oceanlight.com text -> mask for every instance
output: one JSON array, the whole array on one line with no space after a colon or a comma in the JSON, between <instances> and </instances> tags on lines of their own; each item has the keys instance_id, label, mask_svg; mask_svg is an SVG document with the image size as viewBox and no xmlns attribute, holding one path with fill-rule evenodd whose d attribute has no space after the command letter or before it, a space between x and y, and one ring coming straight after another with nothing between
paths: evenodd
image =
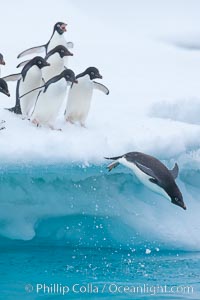
<instances>
[{"instance_id":1,"label":"oceanlight.com text","mask_svg":"<svg viewBox=\"0 0 200 300\"><path fill-rule=\"evenodd\" d=\"M42 283L38 283L34 285L28 283L25 287L26 292L29 293L59 295L63 296L71 293L76 294L147 294L151 295L162 294L174 294L178 295L189 294L194 294L194 288L191 286L179 286L173 285L175 286L163 285L150 285L146 284L140 285L128 284L124 285L116 283L107 283L101 284L95 283L79 284L81 283L67 284L56 283L48 284Z\"/></svg>"}]
</instances>

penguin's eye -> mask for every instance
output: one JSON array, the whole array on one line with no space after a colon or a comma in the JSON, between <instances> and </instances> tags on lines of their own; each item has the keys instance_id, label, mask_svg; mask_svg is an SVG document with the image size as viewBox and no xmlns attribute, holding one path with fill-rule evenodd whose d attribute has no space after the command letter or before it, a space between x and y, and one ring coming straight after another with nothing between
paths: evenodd
<instances>
[{"instance_id":1,"label":"penguin's eye","mask_svg":"<svg viewBox=\"0 0 200 300\"><path fill-rule=\"evenodd\" d=\"M39 62L37 63L41 65L43 63L41 61L37 61Z\"/></svg>"},{"instance_id":2,"label":"penguin's eye","mask_svg":"<svg viewBox=\"0 0 200 300\"><path fill-rule=\"evenodd\" d=\"M93 72L91 72L91 75L94 76L96 74Z\"/></svg>"},{"instance_id":3,"label":"penguin's eye","mask_svg":"<svg viewBox=\"0 0 200 300\"><path fill-rule=\"evenodd\" d=\"M61 50L61 53L64 53L64 50Z\"/></svg>"}]
</instances>

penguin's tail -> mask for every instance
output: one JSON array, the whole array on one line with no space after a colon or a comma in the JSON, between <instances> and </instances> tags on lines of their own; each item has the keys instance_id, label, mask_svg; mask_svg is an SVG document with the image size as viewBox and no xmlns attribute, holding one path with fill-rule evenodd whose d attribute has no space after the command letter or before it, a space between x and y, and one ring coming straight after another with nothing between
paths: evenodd
<instances>
[{"instance_id":1,"label":"penguin's tail","mask_svg":"<svg viewBox=\"0 0 200 300\"><path fill-rule=\"evenodd\" d=\"M119 164L118 160L124 156L118 156L116 157L108 157L110 158L106 157L105 158L105 159L114 160L114 162L110 163L107 167L107 168L109 172L113 169L117 167Z\"/></svg>"},{"instance_id":2,"label":"penguin's tail","mask_svg":"<svg viewBox=\"0 0 200 300\"><path fill-rule=\"evenodd\" d=\"M16 107L8 108L4 108L7 110L16 114L22 114L21 109L19 106L14 106Z\"/></svg>"}]
</instances>

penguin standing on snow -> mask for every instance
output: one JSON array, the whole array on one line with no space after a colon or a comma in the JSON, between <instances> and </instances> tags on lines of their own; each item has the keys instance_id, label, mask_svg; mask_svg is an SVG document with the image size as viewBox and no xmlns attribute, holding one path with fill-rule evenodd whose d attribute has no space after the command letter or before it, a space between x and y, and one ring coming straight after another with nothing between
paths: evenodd
<instances>
[{"instance_id":1,"label":"penguin standing on snow","mask_svg":"<svg viewBox=\"0 0 200 300\"><path fill-rule=\"evenodd\" d=\"M29 93L28 92L42 85L43 82L42 77L42 68L50 65L49 63L45 61L42 57L38 56L36 56L27 63L22 70L22 72L17 74L13 74L5 77L3 78L7 81L11 81L18 80L16 90L16 103L15 107L8 109L8 110L17 114L22 114L24 118L28 118L31 114L38 94L38 89L31 93ZM23 97L20 100L20 97L26 93L28 93L28 94Z\"/></svg>"},{"instance_id":2,"label":"penguin standing on snow","mask_svg":"<svg viewBox=\"0 0 200 300\"><path fill-rule=\"evenodd\" d=\"M47 68L43 68L42 71L42 75L45 82L46 82L53 77L61 73L65 68L66 64L66 60L64 60L65 58L69 56L73 56L73 54L65 47L61 45L57 46L55 48L48 52L45 58L45 60L51 65ZM17 67L17 68L25 66L30 60L26 60L26 61L20 63Z\"/></svg>"},{"instance_id":3,"label":"penguin standing on snow","mask_svg":"<svg viewBox=\"0 0 200 300\"><path fill-rule=\"evenodd\" d=\"M76 79L78 79L78 84L74 85L72 85L69 91L66 109L65 113L65 117L66 121L72 123L72 124L75 122L79 122L81 126L85 127L85 122L87 118L89 111L91 103L94 88L95 89L97 89L103 92L107 95L109 94L109 91L107 87L97 82L93 81L93 80L98 78L102 80L102 76L100 74L98 69L94 67L89 67L82 73L76 76Z\"/></svg>"},{"instance_id":4,"label":"penguin standing on snow","mask_svg":"<svg viewBox=\"0 0 200 300\"><path fill-rule=\"evenodd\" d=\"M174 204L186 210L186 207L183 200L183 197L175 181L178 175L179 169L177 163L172 170L168 170L165 165L155 158L149 155L143 153L137 152L131 152L124 155L116 157L106 158L107 159L115 160L107 167L109 171L121 164L131 169L139 180L147 187L153 191L163 196L169 200Z\"/></svg>"},{"instance_id":5,"label":"penguin standing on snow","mask_svg":"<svg viewBox=\"0 0 200 300\"><path fill-rule=\"evenodd\" d=\"M52 35L50 39L47 43L43 45L30 48L26 50L25 50L18 55L17 58L20 58L26 55L38 53L45 51L45 55L46 54L50 51L57 46L61 45L66 47L67 48L73 48L73 43L71 42L67 42L65 39L64 35L63 35L67 30L66 31L67 24L63 22L57 22L54 26Z\"/></svg>"},{"instance_id":6,"label":"penguin standing on snow","mask_svg":"<svg viewBox=\"0 0 200 300\"><path fill-rule=\"evenodd\" d=\"M38 126L41 125L46 125L54 130L54 123L58 115L60 109L65 98L67 90L67 86L70 82L70 84L77 83L74 72L70 69L66 69L60 74L52 78L46 82L43 88L40 92L38 96L37 100L31 119L32 123Z\"/></svg>"},{"instance_id":7,"label":"penguin standing on snow","mask_svg":"<svg viewBox=\"0 0 200 300\"><path fill-rule=\"evenodd\" d=\"M0 52L0 65L5 65L5 62L2 54ZM1 68L0 70L0 78L1 76Z\"/></svg>"},{"instance_id":8,"label":"penguin standing on snow","mask_svg":"<svg viewBox=\"0 0 200 300\"><path fill-rule=\"evenodd\" d=\"M8 86L5 80L1 78L0 79L0 93L2 93L9 97L10 97L10 92L9 94ZM1 130L5 129L4 125L2 128L0 125L0 131ZM0 124L1 125L6 122L4 121L0 121Z\"/></svg>"}]
</instances>

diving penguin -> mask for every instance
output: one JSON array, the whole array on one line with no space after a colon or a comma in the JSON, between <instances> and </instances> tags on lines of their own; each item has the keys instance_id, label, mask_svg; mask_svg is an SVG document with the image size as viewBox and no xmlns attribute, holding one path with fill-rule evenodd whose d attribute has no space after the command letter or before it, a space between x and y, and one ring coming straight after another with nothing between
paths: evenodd
<instances>
[{"instance_id":1,"label":"diving penguin","mask_svg":"<svg viewBox=\"0 0 200 300\"><path fill-rule=\"evenodd\" d=\"M97 89L103 92L107 95L109 94L109 91L107 87L93 80L98 78L102 80L102 76L100 74L98 69L94 67L89 67L82 73L76 76L76 79L78 79L78 84L74 85L72 85L69 91L66 109L65 112L65 117L66 121L72 123L72 124L75 122L79 122L81 126L85 127L85 122L87 118L89 111L91 103L94 88L95 89Z\"/></svg>"},{"instance_id":2,"label":"diving penguin","mask_svg":"<svg viewBox=\"0 0 200 300\"><path fill-rule=\"evenodd\" d=\"M109 171L121 164L131 169L138 179L147 187L153 191L163 196L169 200L174 204L186 210L185 204L183 200L183 197L175 181L178 175L179 171L177 163L172 170L168 170L164 164L157 159L149 155L139 152L131 152L117 157L105 158L108 159L115 160L107 167Z\"/></svg>"}]
</instances>

